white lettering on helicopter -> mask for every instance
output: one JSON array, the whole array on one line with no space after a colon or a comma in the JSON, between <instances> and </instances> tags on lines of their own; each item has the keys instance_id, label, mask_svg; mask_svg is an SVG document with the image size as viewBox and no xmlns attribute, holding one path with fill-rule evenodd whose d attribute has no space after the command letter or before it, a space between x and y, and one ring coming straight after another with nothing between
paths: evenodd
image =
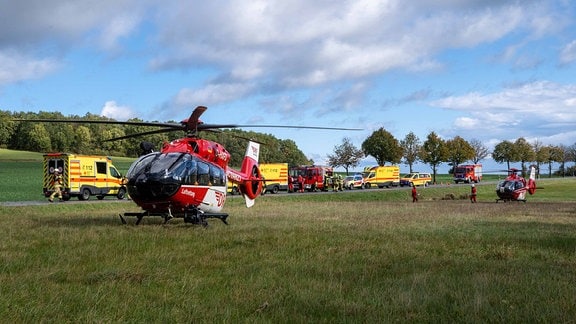
<instances>
[{"instance_id":1,"label":"white lettering on helicopter","mask_svg":"<svg viewBox=\"0 0 576 324\"><path fill-rule=\"evenodd\" d=\"M228 178L232 181L239 182L243 181L242 180L241 176L238 175L234 173L228 172L230 173L227 173Z\"/></svg>"},{"instance_id":2,"label":"white lettering on helicopter","mask_svg":"<svg viewBox=\"0 0 576 324\"><path fill-rule=\"evenodd\" d=\"M228 156L225 152L219 151L218 151L217 155L216 155L218 159L219 159L226 162L228 161Z\"/></svg>"},{"instance_id":3,"label":"white lettering on helicopter","mask_svg":"<svg viewBox=\"0 0 576 324\"><path fill-rule=\"evenodd\" d=\"M181 194L189 196L193 198L195 197L195 192L191 190L185 189L184 188L181 192Z\"/></svg>"}]
</instances>

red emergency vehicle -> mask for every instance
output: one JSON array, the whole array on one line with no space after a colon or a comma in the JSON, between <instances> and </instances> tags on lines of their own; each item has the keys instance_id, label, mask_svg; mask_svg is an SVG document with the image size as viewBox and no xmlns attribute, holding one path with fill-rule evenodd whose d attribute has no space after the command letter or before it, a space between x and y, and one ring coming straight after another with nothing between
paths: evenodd
<instances>
[{"instance_id":1,"label":"red emergency vehicle","mask_svg":"<svg viewBox=\"0 0 576 324\"><path fill-rule=\"evenodd\" d=\"M293 190L296 191L300 190L297 179L300 174L304 179L304 190L311 191L326 191L332 186L333 168L325 166L312 165L310 166L303 166L291 167L289 173L292 180Z\"/></svg>"},{"instance_id":2,"label":"red emergency vehicle","mask_svg":"<svg viewBox=\"0 0 576 324\"><path fill-rule=\"evenodd\" d=\"M454 177L453 179L455 183L463 182L467 183L471 183L473 182L477 183L481 181L482 177L482 164L471 164L469 165L461 165L457 166L454 170Z\"/></svg>"}]
</instances>

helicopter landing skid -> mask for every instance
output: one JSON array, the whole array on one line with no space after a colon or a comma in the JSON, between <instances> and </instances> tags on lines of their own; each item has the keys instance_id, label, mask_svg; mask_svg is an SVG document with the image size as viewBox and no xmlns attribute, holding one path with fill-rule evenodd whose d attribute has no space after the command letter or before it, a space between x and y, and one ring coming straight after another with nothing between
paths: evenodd
<instances>
[{"instance_id":1,"label":"helicopter landing skid","mask_svg":"<svg viewBox=\"0 0 576 324\"><path fill-rule=\"evenodd\" d=\"M227 220L228 214L224 213L206 213L202 211L195 207L193 207L183 214L184 222L204 226L204 227L209 226L205 219L212 218L220 219L224 224L228 225ZM164 218L164 222L165 224L174 217L169 209L167 213L153 213L146 211L137 213L133 212L127 212L123 215L119 214L122 224L128 224L123 216L135 216L137 219L135 225L139 225L142 220L145 216L159 216Z\"/></svg>"},{"instance_id":2,"label":"helicopter landing skid","mask_svg":"<svg viewBox=\"0 0 576 324\"><path fill-rule=\"evenodd\" d=\"M189 209L189 211L185 212L184 217L184 222L189 223L195 224L199 224L203 226L207 226L208 224L205 219L212 218L220 219L224 224L228 225L227 220L228 214L224 213L207 213L201 210L194 206Z\"/></svg>"},{"instance_id":3,"label":"helicopter landing skid","mask_svg":"<svg viewBox=\"0 0 576 324\"><path fill-rule=\"evenodd\" d=\"M510 199L498 198L497 200L496 198L496 203L500 202L498 201L509 202L515 201L519 202L523 202L526 203L526 199Z\"/></svg>"}]
</instances>

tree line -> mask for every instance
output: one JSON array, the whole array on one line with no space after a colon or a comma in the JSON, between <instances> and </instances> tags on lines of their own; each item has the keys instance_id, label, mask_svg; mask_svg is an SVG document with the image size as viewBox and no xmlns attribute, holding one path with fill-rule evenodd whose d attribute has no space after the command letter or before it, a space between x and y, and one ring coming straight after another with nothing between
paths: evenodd
<instances>
[{"instance_id":1,"label":"tree line","mask_svg":"<svg viewBox=\"0 0 576 324\"><path fill-rule=\"evenodd\" d=\"M118 137L150 131L151 127L131 125L79 123L82 121L116 121L113 119L92 114L65 116L58 112L12 112L0 110L0 147L17 150L40 152L66 152L80 154L88 154L133 157L137 157L141 152L140 143L144 140L153 144L158 150L163 143L186 135L181 131L177 131L118 140L110 140ZM261 143L260 157L261 163L282 161L294 165L312 164L292 139L282 140L268 134L233 129L213 132L202 132L201 138L219 142L231 153L231 166L240 166L247 146L247 139L251 139ZM35 119L65 120L70 122L34 122ZM144 122L136 117L127 121L136 122ZM16 119L24 119L27 121L13 121ZM169 123L179 124L179 122L169 121Z\"/></svg>"},{"instance_id":2,"label":"tree line","mask_svg":"<svg viewBox=\"0 0 576 324\"><path fill-rule=\"evenodd\" d=\"M446 140L442 139L434 132L429 133L423 142L411 131L402 140L398 140L384 128L379 128L363 141L361 148L354 147L349 138L344 138L341 144L334 147L333 154L328 154L328 164L333 167L342 167L348 172L350 168L356 167L365 156L373 156L379 165L404 163L409 166L411 173L414 164L420 161L431 166L435 182L438 167L444 162L453 167L468 161L476 164L491 154L495 162L506 163L509 169L511 163L520 162L524 172L528 163L535 164L539 170L542 165L546 165L551 176L553 163L560 163L559 175L576 175L576 166L566 168L566 162L572 162L576 165L576 143L569 146L563 145L544 145L538 141L530 143L522 137L513 142L505 140L497 144L492 152L480 141L476 139L468 141L459 136ZM58 112L12 112L0 110L0 146L9 149L42 152L67 152L81 154L89 154L136 157L141 153L140 144L143 139L138 137L115 141L109 141L119 137L149 131L147 126L107 124L86 124L77 121L116 121L113 119L89 113L83 116L65 116ZM233 129L216 132L202 132L203 138L221 143L231 154L231 166L240 166L246 147L246 138L262 142L260 159L262 163L286 162L291 166L313 164L298 147L294 141L278 139L270 134ZM146 135L145 140L154 144L159 148L160 144L185 135L180 131L166 133ZM36 119L70 120L69 122L59 123L33 122ZM128 121L144 122L136 118ZM16 119L24 119L27 121L13 121ZM173 120L168 122L179 124Z\"/></svg>"},{"instance_id":3,"label":"tree line","mask_svg":"<svg viewBox=\"0 0 576 324\"><path fill-rule=\"evenodd\" d=\"M530 144L525 138L519 138L514 142L505 140L497 144L492 152L480 141L476 139L468 141L459 136L446 140L442 139L434 132L429 133L423 142L412 132L408 133L405 138L399 141L389 132L382 127L372 133L362 144L360 148L355 147L349 138L344 138L341 144L334 147L334 154L328 154L329 164L334 167L343 167L348 172L350 168L356 167L365 156L373 156L379 165L383 166L387 163L396 164L403 163L409 166L410 173L414 164L419 161L429 165L433 172L433 179L435 183L438 166L443 163L448 163L452 168L467 161L477 164L491 154L493 159L497 162L507 164L507 168L510 169L510 163L520 162L524 174L529 164L534 164L539 172L542 165L546 165L550 176L552 175L552 163L559 163L560 167L558 171L559 175L576 175L576 166L566 168L566 162L572 162L576 165L576 143L569 146L563 145L544 145L538 141Z\"/></svg>"}]
</instances>

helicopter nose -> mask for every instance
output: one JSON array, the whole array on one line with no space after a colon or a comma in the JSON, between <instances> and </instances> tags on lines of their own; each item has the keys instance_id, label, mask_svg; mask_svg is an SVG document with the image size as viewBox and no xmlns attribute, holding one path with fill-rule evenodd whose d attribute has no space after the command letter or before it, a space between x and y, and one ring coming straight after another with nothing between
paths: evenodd
<instances>
[{"instance_id":1,"label":"helicopter nose","mask_svg":"<svg viewBox=\"0 0 576 324\"><path fill-rule=\"evenodd\" d=\"M131 184L129 184L128 189L129 193L133 198L140 199L164 199L170 197L176 193L179 189L180 185L176 183L164 183L156 181L147 181L143 182L138 182Z\"/></svg>"}]
</instances>

